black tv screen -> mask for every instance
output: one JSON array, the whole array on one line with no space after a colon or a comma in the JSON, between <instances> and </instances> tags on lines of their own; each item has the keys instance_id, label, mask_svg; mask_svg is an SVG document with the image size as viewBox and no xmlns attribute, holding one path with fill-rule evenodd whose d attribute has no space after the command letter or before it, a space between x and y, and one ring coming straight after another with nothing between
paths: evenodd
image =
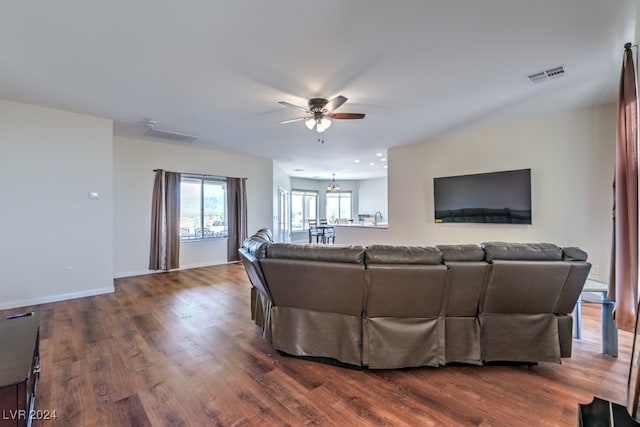
<instances>
[{"instance_id":1,"label":"black tv screen","mask_svg":"<svg viewBox=\"0 0 640 427\"><path fill-rule=\"evenodd\" d=\"M436 223L494 223L531 224L531 169L516 170L467 175L434 178L434 206Z\"/></svg>"}]
</instances>

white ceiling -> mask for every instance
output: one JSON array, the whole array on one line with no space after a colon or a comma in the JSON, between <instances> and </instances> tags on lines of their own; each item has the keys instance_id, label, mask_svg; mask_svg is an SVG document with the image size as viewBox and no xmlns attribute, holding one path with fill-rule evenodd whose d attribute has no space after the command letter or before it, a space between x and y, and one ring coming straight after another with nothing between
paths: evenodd
<instances>
[{"instance_id":1,"label":"white ceiling","mask_svg":"<svg viewBox=\"0 0 640 427\"><path fill-rule=\"evenodd\" d=\"M615 101L624 42L635 40L636 0L460 0L438 1L327 0L317 3L288 0L251 1L171 0L58 0L8 1L0 3L0 97L114 119L116 135L144 138L143 118L155 118L159 128L199 135L202 139L190 145L242 152L271 158L291 176L345 179L358 179L386 175L375 153L450 132ZM278 100L304 106L310 97L332 98L340 94L350 99L337 112L366 112L366 119L336 121L323 135L308 130L302 122L280 125L278 121L301 116L298 111L278 105ZM568 75L536 86L528 82L526 75L563 64Z\"/></svg>"}]
</instances>

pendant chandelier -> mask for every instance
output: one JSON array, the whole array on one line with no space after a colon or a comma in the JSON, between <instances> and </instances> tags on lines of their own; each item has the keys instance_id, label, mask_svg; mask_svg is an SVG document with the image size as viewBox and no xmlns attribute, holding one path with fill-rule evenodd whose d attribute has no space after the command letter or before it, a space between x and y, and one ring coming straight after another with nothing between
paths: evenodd
<instances>
[{"instance_id":1,"label":"pendant chandelier","mask_svg":"<svg viewBox=\"0 0 640 427\"><path fill-rule=\"evenodd\" d=\"M338 183L335 180L335 174L332 174L333 177L332 180L327 187L326 191L329 192L338 192L340 191L340 187Z\"/></svg>"}]
</instances>

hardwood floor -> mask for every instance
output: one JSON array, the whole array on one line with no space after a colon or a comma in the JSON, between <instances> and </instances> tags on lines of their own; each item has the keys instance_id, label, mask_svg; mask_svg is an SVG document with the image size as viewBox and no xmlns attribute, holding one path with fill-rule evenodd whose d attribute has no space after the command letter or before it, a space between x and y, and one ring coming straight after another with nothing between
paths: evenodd
<instances>
[{"instance_id":1,"label":"hardwood floor","mask_svg":"<svg viewBox=\"0 0 640 427\"><path fill-rule=\"evenodd\" d=\"M599 305L583 305L583 340L574 340L573 358L563 360L561 365L542 363L530 370L521 366L455 366L375 371L353 370L280 355L264 342L249 316L249 284L242 265L234 264L115 280L116 293L32 307L41 313L41 380L37 392L36 408L56 412L58 419L35 421L34 426L267 426L271 425L400 426L529 426L576 425L578 403L591 402L593 395L624 404L631 340L630 333L620 332L620 357L612 358L601 354ZM1 311L0 316L27 310L22 309Z\"/></svg>"}]
</instances>

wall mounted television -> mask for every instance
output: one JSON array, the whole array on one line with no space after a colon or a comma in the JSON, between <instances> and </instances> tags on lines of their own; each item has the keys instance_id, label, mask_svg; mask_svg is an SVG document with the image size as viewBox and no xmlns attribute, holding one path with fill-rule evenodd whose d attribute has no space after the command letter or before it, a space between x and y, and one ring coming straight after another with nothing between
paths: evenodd
<instances>
[{"instance_id":1,"label":"wall mounted television","mask_svg":"<svg viewBox=\"0 0 640 427\"><path fill-rule=\"evenodd\" d=\"M434 178L434 206L436 223L491 223L514 224L532 224L531 205L531 169L521 169L477 174Z\"/></svg>"}]
</instances>

